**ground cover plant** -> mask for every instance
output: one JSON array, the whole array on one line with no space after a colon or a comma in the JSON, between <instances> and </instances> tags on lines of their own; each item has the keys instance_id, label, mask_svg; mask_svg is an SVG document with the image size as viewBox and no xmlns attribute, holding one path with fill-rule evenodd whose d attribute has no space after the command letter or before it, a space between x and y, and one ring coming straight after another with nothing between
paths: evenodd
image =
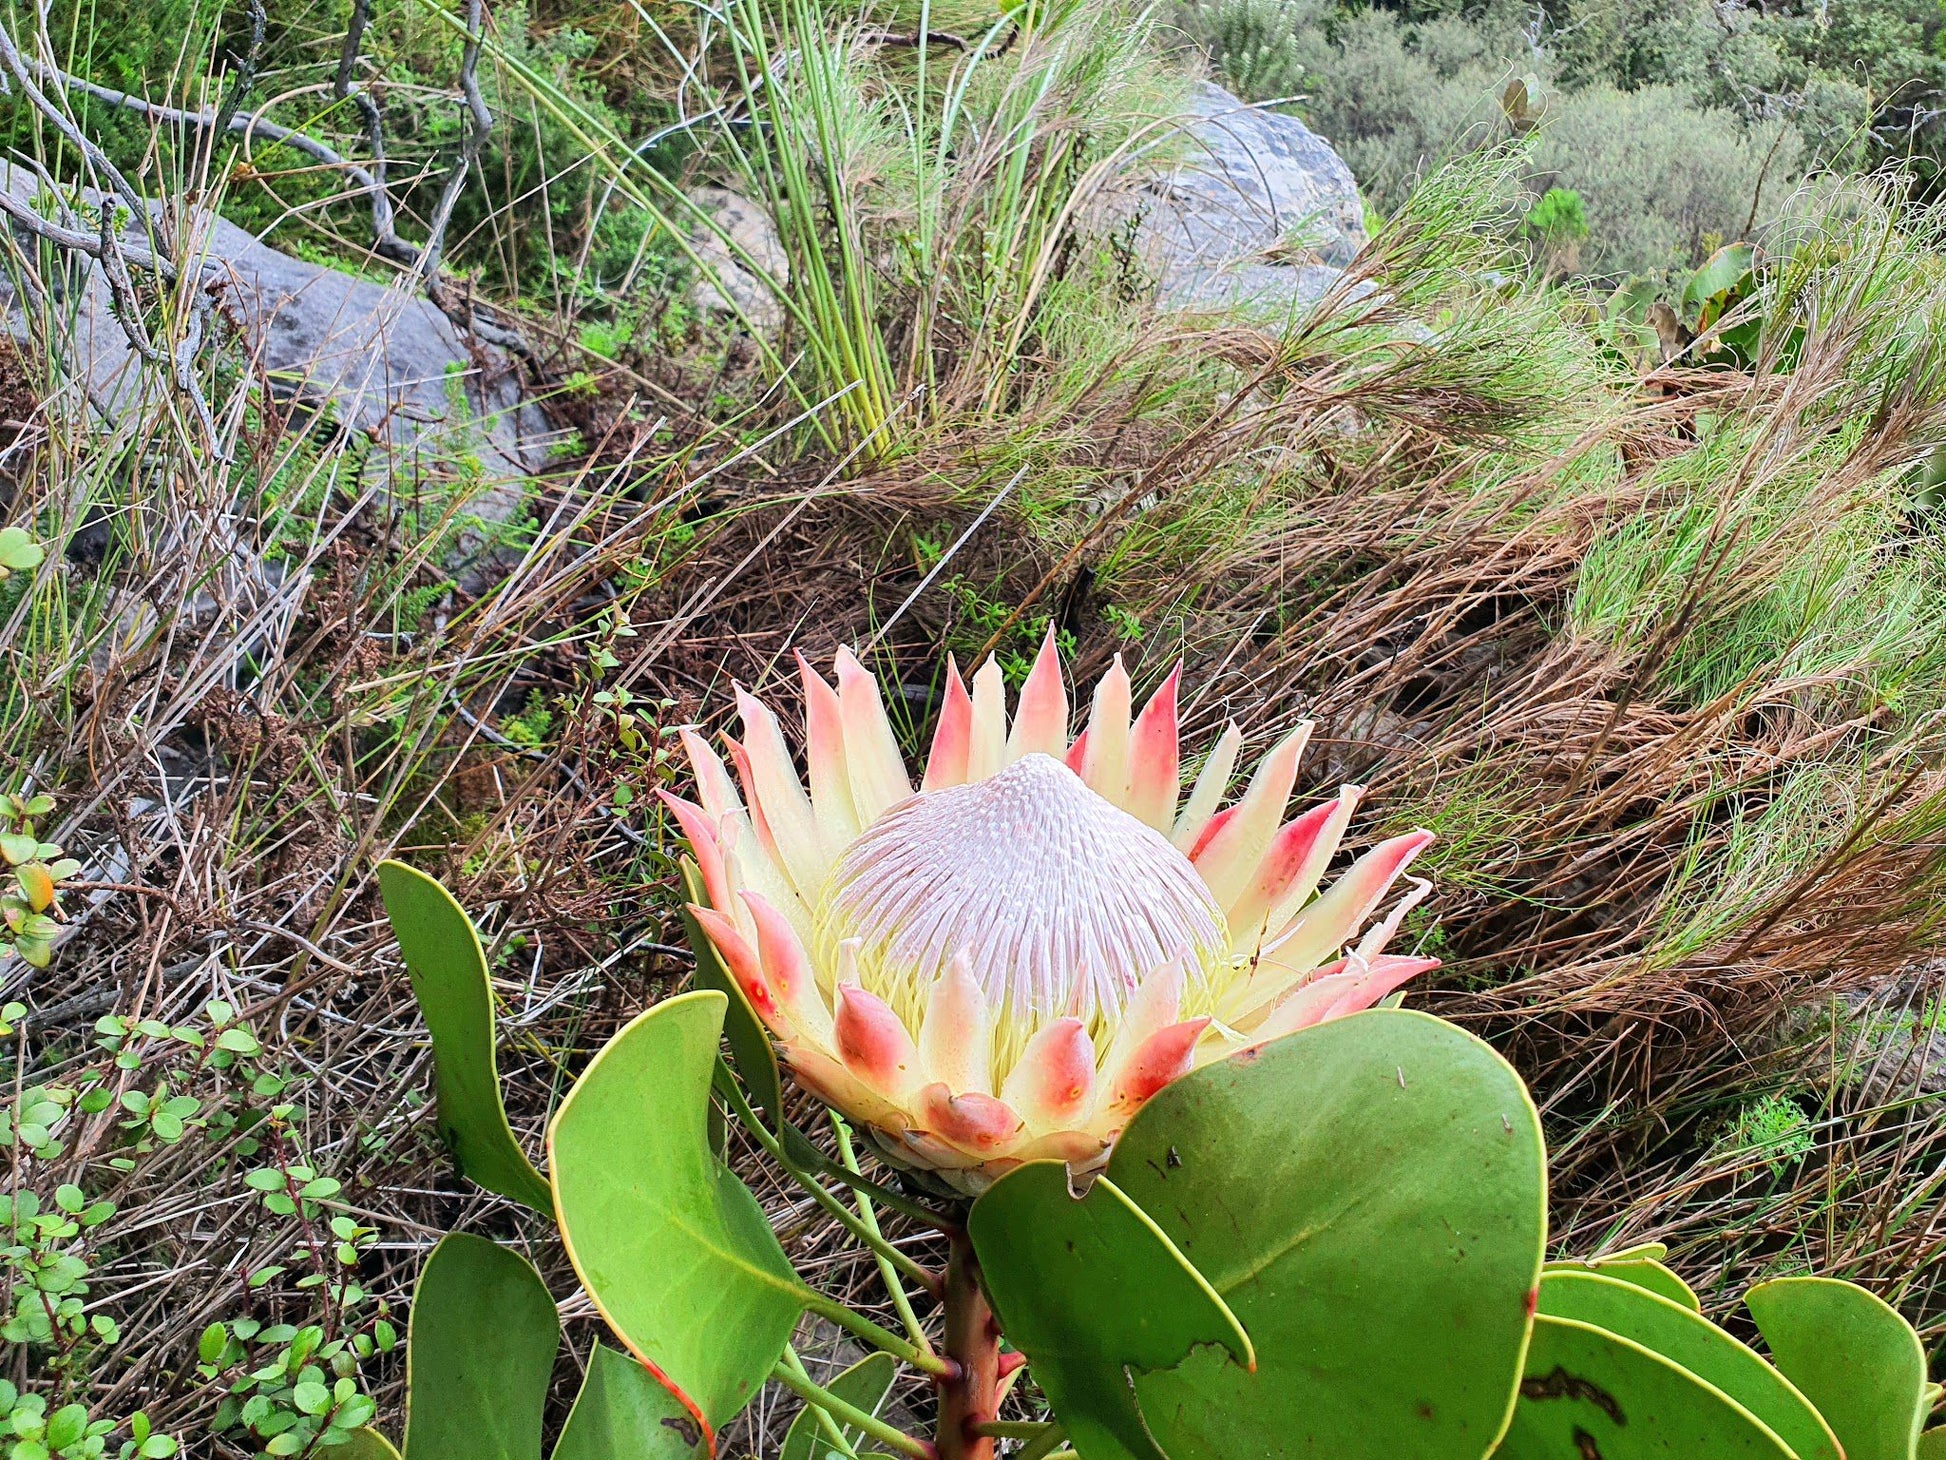
<instances>
[{"instance_id":1,"label":"ground cover plant","mask_svg":"<svg viewBox=\"0 0 1946 1460\"><path fill-rule=\"evenodd\" d=\"M953 699L945 654L1023 685L1050 630L1079 683L1095 684L1120 652L1138 703L1182 663L1184 744L1211 745L1234 719L1251 764L1299 719L1315 722L1299 794L1366 788L1343 861L1423 826L1437 836L1412 866L1436 891L1402 916L1391 952L1442 961L1410 998L1497 1049L1532 1092L1548 1155L1551 1260L1655 1245L1721 1331L1790 1362L1739 1306L1748 1289L1814 1275L1859 1283L1938 1338L1940 727L1940 216L1897 176L1791 194L1760 254L1726 286L1664 296L1694 338L1663 359L1647 314L1535 256L1519 150L1463 158L1397 200L1345 289L1287 325L1152 312L1126 253L1086 229L1086 196L1165 135L1177 87L1152 15L1115 10L1037 25L990 13L459 12L377 9L338 93L344 15L228 16L193 12L134 68L68 40L116 33L63 12L10 18L18 144L60 183L230 209L345 265L396 278L357 180L312 153L212 125L255 59L236 107L368 164L360 87L383 101L395 237L447 308L517 354L564 442L519 514L486 532L468 511L478 472L456 459L403 492L366 445L282 399L210 308L181 212L123 249L142 393L109 411L73 356L72 280L116 208L49 186L6 243L21 326L6 363L0 596L8 1061L7 1424L48 1453L353 1454L368 1426L400 1440L412 1288L447 1232L485 1234L528 1261L559 1308L526 1402L557 1449L585 1371L622 1383L555 1226L448 1150L427 1028L378 894L388 856L437 877L481 925L509 1128L529 1152L617 1031L694 993L681 827L655 792L696 796L681 738L730 726L737 680L769 700L844 647L880 677L892 737L915 764ZM778 330L766 343L694 309L701 258L684 186L733 181L794 227ZM725 1148L796 1274L888 1333L906 1322L854 1226L774 1168L757 1133L731 1118ZM829 1389L865 1354L814 1314L790 1335L804 1372L764 1383L717 1438L732 1453L786 1449L805 1383ZM943 1239L880 1203L881 1240L922 1268L944 1267ZM849 1173L842 1136L802 1094L777 1097L824 1164ZM919 1432L928 1380L907 1368L875 1414ZM847 166L790 175L779 139L795 125ZM140 113L58 78L147 91L178 114ZM908 1291L917 1328L938 1342L939 1308ZM769 90L787 64L822 89ZM469 65L489 122L466 121ZM897 1182L855 1141L863 1176Z\"/></svg>"}]
</instances>

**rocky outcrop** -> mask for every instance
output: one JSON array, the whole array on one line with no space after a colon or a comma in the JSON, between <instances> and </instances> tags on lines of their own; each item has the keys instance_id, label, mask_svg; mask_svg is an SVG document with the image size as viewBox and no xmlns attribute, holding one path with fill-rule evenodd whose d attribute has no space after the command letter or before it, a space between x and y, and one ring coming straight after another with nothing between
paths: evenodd
<instances>
[{"instance_id":1,"label":"rocky outcrop","mask_svg":"<svg viewBox=\"0 0 1946 1460\"><path fill-rule=\"evenodd\" d=\"M514 515L531 491L531 475L545 463L550 428L504 352L463 337L452 321L408 282L369 279L284 254L221 218L202 213L189 222L218 311L236 327L246 356L263 372L272 392L371 442L366 465L394 494L463 491L463 512L488 523ZM73 257L64 291L49 303L54 341L68 375L86 385L94 410L113 420L141 406L147 392L168 388L155 369L144 367L112 312L110 291L99 267ZM0 187L30 200L43 190L39 179L25 169L0 169ZM23 303L3 292L15 334L27 329Z\"/></svg>"},{"instance_id":2,"label":"rocky outcrop","mask_svg":"<svg viewBox=\"0 0 1946 1460\"><path fill-rule=\"evenodd\" d=\"M1129 229L1134 255L1155 282L1159 304L1174 308L1238 308L1277 311L1313 304L1333 287L1367 241L1363 205L1350 169L1325 141L1294 116L1251 107L1218 86L1203 82L1192 95L1178 161L1134 177L1108 202L1112 221Z\"/></svg>"}]
</instances>

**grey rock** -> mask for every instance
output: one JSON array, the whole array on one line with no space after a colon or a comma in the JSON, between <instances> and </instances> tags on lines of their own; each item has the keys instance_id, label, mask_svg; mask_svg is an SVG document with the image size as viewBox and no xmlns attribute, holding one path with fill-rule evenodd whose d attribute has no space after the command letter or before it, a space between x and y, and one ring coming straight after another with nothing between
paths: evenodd
<instances>
[{"instance_id":1,"label":"grey rock","mask_svg":"<svg viewBox=\"0 0 1946 1460\"><path fill-rule=\"evenodd\" d=\"M1130 178L1108 203L1109 223L1129 229L1134 254L1156 282L1159 303L1170 308L1231 308L1281 310L1311 307L1336 285L1368 239L1357 184L1348 166L1325 141L1294 116L1254 108L1207 81L1192 95L1180 161ZM1362 282L1350 291L1359 298L1372 291Z\"/></svg>"},{"instance_id":2,"label":"grey rock","mask_svg":"<svg viewBox=\"0 0 1946 1460\"><path fill-rule=\"evenodd\" d=\"M220 309L239 328L246 350L278 396L323 414L373 443L367 467L396 495L463 489L465 514L487 522L506 521L532 491L532 475L545 464L551 427L526 394L511 361L497 349L464 339L451 321L418 290L403 282L382 283L288 256L220 217L205 213L187 219ZM138 358L112 311L110 291L98 265L74 268L63 298L55 303L57 342L69 373L85 382L96 408L112 421L135 413L164 382ZM0 187L29 199L43 189L32 171L0 164ZM26 328L23 308L5 291L11 326L17 334Z\"/></svg>"},{"instance_id":3,"label":"grey rock","mask_svg":"<svg viewBox=\"0 0 1946 1460\"><path fill-rule=\"evenodd\" d=\"M716 226L714 230L698 219L690 230L691 241L708 272L693 285L689 301L703 314L742 320L757 332L770 333L782 328L786 318L784 307L766 281L746 265L752 262L779 284L789 280L789 259L771 217L750 199L723 186L700 186L688 195Z\"/></svg>"}]
</instances>

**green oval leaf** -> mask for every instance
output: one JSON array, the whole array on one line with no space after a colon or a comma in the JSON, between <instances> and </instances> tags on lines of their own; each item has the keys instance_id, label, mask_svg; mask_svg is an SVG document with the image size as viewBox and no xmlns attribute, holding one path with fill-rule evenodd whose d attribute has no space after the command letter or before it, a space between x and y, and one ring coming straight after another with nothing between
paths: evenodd
<instances>
[{"instance_id":1,"label":"green oval leaf","mask_svg":"<svg viewBox=\"0 0 1946 1460\"><path fill-rule=\"evenodd\" d=\"M1375 1009L1275 1041L1255 1057L1217 1062L1161 1090L1121 1136L1107 1175L1163 1229L1245 1326L1259 1356L1255 1375L1208 1348L1170 1372L1137 1376L1134 1388L1156 1442L1174 1460L1226 1460L1260 1454L1335 1460L1479 1460L1502 1431L1514 1401L1545 1238L1545 1158L1537 1116L1519 1076L1488 1046L1458 1028L1418 1011Z\"/></svg>"},{"instance_id":2,"label":"green oval leaf","mask_svg":"<svg viewBox=\"0 0 1946 1460\"><path fill-rule=\"evenodd\" d=\"M1085 1460L1166 1460L1144 1422L1131 1385L1132 1373L1173 1368L1201 1344L1224 1348L1247 1369L1256 1365L1249 1337L1228 1306L1163 1231L1105 1175L1079 1201L1072 1196L1064 1162L1027 1163L1000 1179L974 1205L967 1223L984 1282L1009 1341L1029 1358L1032 1373Z\"/></svg>"},{"instance_id":3,"label":"green oval leaf","mask_svg":"<svg viewBox=\"0 0 1946 1460\"><path fill-rule=\"evenodd\" d=\"M31 570L44 561L45 551L25 530L17 526L0 528L0 569L15 571ZM30 814L38 815L46 813L30 810ZM36 802L44 798L35 798Z\"/></svg>"},{"instance_id":4,"label":"green oval leaf","mask_svg":"<svg viewBox=\"0 0 1946 1460\"><path fill-rule=\"evenodd\" d=\"M583 1383L550 1460L684 1460L698 1452L704 1438L699 1424L663 1384L633 1358L606 1345L595 1345Z\"/></svg>"},{"instance_id":5,"label":"green oval leaf","mask_svg":"<svg viewBox=\"0 0 1946 1460\"><path fill-rule=\"evenodd\" d=\"M1946 1460L1946 1426L1924 1431L1919 1439L1915 1452L1915 1460Z\"/></svg>"},{"instance_id":6,"label":"green oval leaf","mask_svg":"<svg viewBox=\"0 0 1946 1460\"><path fill-rule=\"evenodd\" d=\"M1772 1353L1774 1363L1818 1409L1841 1443L1847 1460L1912 1460L1930 1406L1925 1355L1916 1333L1896 1311L1862 1287L1832 1278L1792 1277L1755 1285L1744 1300Z\"/></svg>"},{"instance_id":7,"label":"green oval leaf","mask_svg":"<svg viewBox=\"0 0 1946 1460\"><path fill-rule=\"evenodd\" d=\"M829 1392L876 1418L891 1388L898 1367L891 1355L877 1351L856 1362L824 1386ZM818 1412L808 1406L791 1422L777 1460L824 1460L834 1452ZM864 1432L843 1425L839 1429L856 1452L865 1442Z\"/></svg>"},{"instance_id":8,"label":"green oval leaf","mask_svg":"<svg viewBox=\"0 0 1946 1460\"><path fill-rule=\"evenodd\" d=\"M715 1156L708 1143L707 1112L726 999L718 990L696 990L664 1001L637 1017L599 1052L557 1112L548 1141L558 1220L570 1258L590 1297L631 1352L669 1385L703 1426L713 1451L713 1429L735 1416L763 1384L795 1325L809 1292L796 1276L753 1195Z\"/></svg>"},{"instance_id":9,"label":"green oval leaf","mask_svg":"<svg viewBox=\"0 0 1946 1460\"><path fill-rule=\"evenodd\" d=\"M437 1243L419 1276L411 1307L407 1352L408 1413L404 1449L409 1460L539 1460L543 1411L560 1336L555 1304L534 1268L517 1253L486 1238L455 1231Z\"/></svg>"},{"instance_id":10,"label":"green oval leaf","mask_svg":"<svg viewBox=\"0 0 1946 1460\"><path fill-rule=\"evenodd\" d=\"M1734 1400L1674 1362L1625 1337L1577 1320L1541 1315L1536 1318L1519 1401L1506 1437L1493 1453L1497 1460L1571 1460L1596 1455L1602 1460L1793 1460L1793 1452L1761 1421Z\"/></svg>"},{"instance_id":11,"label":"green oval leaf","mask_svg":"<svg viewBox=\"0 0 1946 1460\"><path fill-rule=\"evenodd\" d=\"M1627 1282L1676 1303L1693 1313L1701 1313L1701 1302L1680 1276L1659 1261L1666 1251L1660 1244L1646 1244L1645 1248L1593 1259L1553 1261L1546 1265L1545 1272L1587 1272ZM1652 1248L1655 1255L1645 1255Z\"/></svg>"},{"instance_id":12,"label":"green oval leaf","mask_svg":"<svg viewBox=\"0 0 1946 1460\"><path fill-rule=\"evenodd\" d=\"M1542 1275L1540 1313L1591 1324L1636 1342L1685 1369L1729 1396L1770 1427L1800 1460L1846 1460L1833 1433L1803 1394L1759 1355L1698 1314L1630 1282L1595 1274L1551 1272Z\"/></svg>"},{"instance_id":13,"label":"green oval leaf","mask_svg":"<svg viewBox=\"0 0 1946 1460\"><path fill-rule=\"evenodd\" d=\"M56 1411L46 1422L46 1440L51 1448L64 1449L82 1438L88 1426L88 1411L86 1405L70 1404Z\"/></svg>"},{"instance_id":14,"label":"green oval leaf","mask_svg":"<svg viewBox=\"0 0 1946 1460\"><path fill-rule=\"evenodd\" d=\"M784 1117L780 1072L770 1036L739 984L724 965L715 948L685 906L680 914L685 934L696 961L695 986L722 992L726 998L725 1033L731 1060L756 1109L761 1111L773 1129L782 1128ZM689 904L709 905L699 870L693 860L684 857L680 865Z\"/></svg>"},{"instance_id":15,"label":"green oval leaf","mask_svg":"<svg viewBox=\"0 0 1946 1460\"><path fill-rule=\"evenodd\" d=\"M386 860L377 869L382 896L433 1044L439 1127L464 1174L476 1184L545 1214L553 1207L548 1183L522 1150L507 1121L496 1060L494 1004L485 957L471 920L438 881L403 863Z\"/></svg>"}]
</instances>

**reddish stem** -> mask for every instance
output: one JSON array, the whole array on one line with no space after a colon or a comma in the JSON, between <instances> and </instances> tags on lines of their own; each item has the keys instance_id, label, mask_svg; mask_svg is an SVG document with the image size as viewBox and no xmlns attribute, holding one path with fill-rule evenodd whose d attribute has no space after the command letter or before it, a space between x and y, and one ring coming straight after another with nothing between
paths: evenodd
<instances>
[{"instance_id":1,"label":"reddish stem","mask_svg":"<svg viewBox=\"0 0 1946 1460\"><path fill-rule=\"evenodd\" d=\"M1001 1365L999 1325L980 1285L977 1261L965 1237L953 1239L944 1279L944 1354L956 1365L953 1377L940 1380L939 1422L936 1439L940 1460L994 1460L995 1440L977 1433L975 1427L996 1420Z\"/></svg>"}]
</instances>

